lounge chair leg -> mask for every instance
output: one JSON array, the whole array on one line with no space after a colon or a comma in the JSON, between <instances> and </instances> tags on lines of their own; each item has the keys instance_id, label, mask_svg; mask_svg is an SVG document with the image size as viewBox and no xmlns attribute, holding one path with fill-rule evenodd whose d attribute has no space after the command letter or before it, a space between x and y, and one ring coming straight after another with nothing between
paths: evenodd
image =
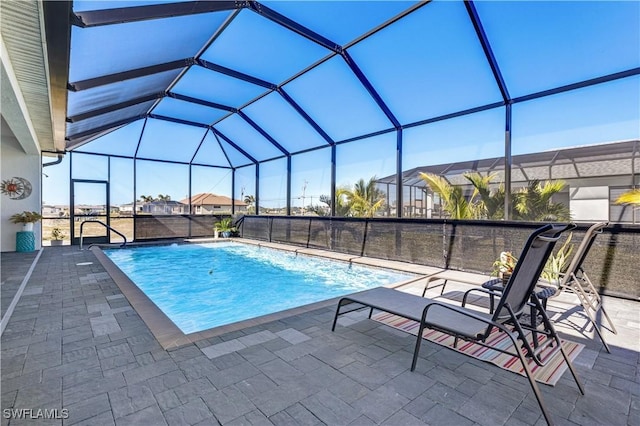
<instances>
[{"instance_id":1,"label":"lounge chair leg","mask_svg":"<svg viewBox=\"0 0 640 426\"><path fill-rule=\"evenodd\" d=\"M616 329L613 323L606 312L604 308L605 307L601 307L601 312L602 312L610 327L612 332L615 334L618 334Z\"/></svg>"},{"instance_id":2,"label":"lounge chair leg","mask_svg":"<svg viewBox=\"0 0 640 426\"><path fill-rule=\"evenodd\" d=\"M570 360L561 344L559 340L556 335L556 341L560 348L563 357L582 395L586 394L585 393L584 388L575 371L571 361Z\"/></svg>"},{"instance_id":3,"label":"lounge chair leg","mask_svg":"<svg viewBox=\"0 0 640 426\"><path fill-rule=\"evenodd\" d=\"M538 341L538 335L536 331L537 327L536 326L537 317L538 313L536 306L531 306L530 309L530 324L532 337L532 341L534 348L534 349L538 347L539 342Z\"/></svg>"},{"instance_id":4,"label":"lounge chair leg","mask_svg":"<svg viewBox=\"0 0 640 426\"><path fill-rule=\"evenodd\" d=\"M583 309L587 317L591 323L594 328L594 331L598 336L602 342L607 352L611 353L610 349L604 338L604 337L598 325L596 318L593 314L597 314L598 309L591 311L590 306L586 306L584 302L581 299ZM598 302L599 306L599 310L603 313L606 319L611 327L614 334L618 334L616 330L601 304L601 302Z\"/></svg>"},{"instance_id":5,"label":"lounge chair leg","mask_svg":"<svg viewBox=\"0 0 640 426\"><path fill-rule=\"evenodd\" d=\"M536 398L546 422L550 426L554 424L552 419L546 408L542 395L538 386L528 365L528 363L519 346L513 336L509 332L507 334L511 341L513 346L516 351L520 361L525 371L528 380Z\"/></svg>"},{"instance_id":6,"label":"lounge chair leg","mask_svg":"<svg viewBox=\"0 0 640 426\"><path fill-rule=\"evenodd\" d=\"M336 311L333 322L331 330L332 332L336 330L335 329L337 321L340 311L340 309L345 299L340 299L340 300L336 309Z\"/></svg>"},{"instance_id":7,"label":"lounge chair leg","mask_svg":"<svg viewBox=\"0 0 640 426\"><path fill-rule=\"evenodd\" d=\"M423 332L424 330L424 326L422 322L419 327L418 334L417 333L416 343L414 351L412 363L410 371L414 371L416 366L419 353L421 345Z\"/></svg>"},{"instance_id":8,"label":"lounge chair leg","mask_svg":"<svg viewBox=\"0 0 640 426\"><path fill-rule=\"evenodd\" d=\"M446 279L445 279L442 285L442 287L440 295L443 295L445 288L446 285L448 280Z\"/></svg>"},{"instance_id":9,"label":"lounge chair leg","mask_svg":"<svg viewBox=\"0 0 640 426\"><path fill-rule=\"evenodd\" d=\"M610 347L608 345L605 340L603 335L598 326L596 322L592 321L595 333L597 334L602 342L605 349L608 353L611 353Z\"/></svg>"}]
</instances>

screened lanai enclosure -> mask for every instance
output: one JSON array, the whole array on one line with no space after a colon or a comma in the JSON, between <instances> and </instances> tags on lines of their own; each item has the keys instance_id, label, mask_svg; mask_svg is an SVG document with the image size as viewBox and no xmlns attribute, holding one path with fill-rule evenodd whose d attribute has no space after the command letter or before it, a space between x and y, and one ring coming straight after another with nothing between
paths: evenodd
<instances>
[{"instance_id":1,"label":"screened lanai enclosure","mask_svg":"<svg viewBox=\"0 0 640 426\"><path fill-rule=\"evenodd\" d=\"M294 217L305 217L310 222L296 222L311 242L311 218L354 218L350 223L384 220L396 227L418 218L444 223L453 219L517 220L527 222L544 220L611 221L634 237L640 213L633 205L615 203L620 195L640 185L640 2L379 1L188 1L171 3L154 1L44 2L48 49L56 58L48 64L53 77L68 83L52 93L53 101L66 104L65 149L43 155L43 210L45 227L66 226L76 239L81 221L97 217L134 239L211 235L216 215L246 215L246 224L264 224L254 237L273 238L275 218L288 218L288 239ZM557 210L526 216L518 203L532 194ZM448 190L476 209L469 215L454 216ZM356 252L366 245L355 237Z\"/></svg>"}]
</instances>

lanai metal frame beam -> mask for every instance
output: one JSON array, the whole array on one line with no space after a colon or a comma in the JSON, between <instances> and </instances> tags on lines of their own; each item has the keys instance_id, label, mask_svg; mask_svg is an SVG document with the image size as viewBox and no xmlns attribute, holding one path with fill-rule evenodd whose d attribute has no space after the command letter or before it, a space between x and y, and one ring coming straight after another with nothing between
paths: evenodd
<instances>
[{"instance_id":1,"label":"lanai metal frame beam","mask_svg":"<svg viewBox=\"0 0 640 426\"><path fill-rule=\"evenodd\" d=\"M609 82L621 79L640 75L640 67L636 67L631 69L595 78L582 81L575 83L554 88L519 97L513 99L512 103L518 103L562 93L595 85Z\"/></svg>"},{"instance_id":2,"label":"lanai metal frame beam","mask_svg":"<svg viewBox=\"0 0 640 426\"><path fill-rule=\"evenodd\" d=\"M147 114L136 115L136 116L120 120L95 128L69 136L65 139L72 143L76 140L88 137L92 135L113 129L147 117ZM75 146L69 146L68 144L67 148L68 150L77 147Z\"/></svg>"},{"instance_id":3,"label":"lanai metal frame beam","mask_svg":"<svg viewBox=\"0 0 640 426\"><path fill-rule=\"evenodd\" d=\"M143 103L155 100L160 99L167 95L163 92L155 93L132 99L116 104L112 104L108 106L67 117L66 122L70 123L74 123L104 114L112 112L132 106Z\"/></svg>"},{"instance_id":4,"label":"lanai metal frame beam","mask_svg":"<svg viewBox=\"0 0 640 426\"><path fill-rule=\"evenodd\" d=\"M212 108L226 111L231 112L237 112L237 109L229 106L192 97L184 95L179 94L171 91L169 91L166 95L171 98L183 101L200 105Z\"/></svg>"},{"instance_id":5,"label":"lanai metal frame beam","mask_svg":"<svg viewBox=\"0 0 640 426\"><path fill-rule=\"evenodd\" d=\"M342 51L342 47L338 44L315 32L268 7L256 1L249 1L248 4L249 9L288 29L293 32L318 44L333 52L339 53Z\"/></svg>"},{"instance_id":6,"label":"lanai metal frame beam","mask_svg":"<svg viewBox=\"0 0 640 426\"><path fill-rule=\"evenodd\" d=\"M195 58L186 58L168 62L134 69L83 80L67 84L68 90L76 92L122 81L151 75L161 73L167 71L189 67L195 63Z\"/></svg>"},{"instance_id":7,"label":"lanai metal frame beam","mask_svg":"<svg viewBox=\"0 0 640 426\"><path fill-rule=\"evenodd\" d=\"M195 63L207 69L215 71L256 85L264 87L271 90L274 90L278 87L275 84L267 82L263 80L229 68L216 64L210 62L206 60L200 58L195 60Z\"/></svg>"},{"instance_id":8,"label":"lanai metal frame beam","mask_svg":"<svg viewBox=\"0 0 640 426\"><path fill-rule=\"evenodd\" d=\"M511 131L512 119L511 108L512 100L500 69L481 21L474 4L473 0L465 0L464 4L478 39L481 45L487 61L490 67L497 85L500 91L505 107L505 155L504 162L505 170L504 174L505 184L504 217L507 221L510 215L511 195L511 167L512 163L511 144Z\"/></svg>"},{"instance_id":9,"label":"lanai metal frame beam","mask_svg":"<svg viewBox=\"0 0 640 426\"><path fill-rule=\"evenodd\" d=\"M222 0L214 1L195 1L126 7L101 10L82 11L73 13L72 18L72 24L83 28L114 24L133 22L147 20L189 15L233 10L247 7L246 1Z\"/></svg>"}]
</instances>

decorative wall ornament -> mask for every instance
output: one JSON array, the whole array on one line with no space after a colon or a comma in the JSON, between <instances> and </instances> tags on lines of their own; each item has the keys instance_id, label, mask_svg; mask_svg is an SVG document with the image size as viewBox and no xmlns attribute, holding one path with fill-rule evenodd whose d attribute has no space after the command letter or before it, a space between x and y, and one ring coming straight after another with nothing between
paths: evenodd
<instances>
[{"instance_id":1,"label":"decorative wall ornament","mask_svg":"<svg viewBox=\"0 0 640 426\"><path fill-rule=\"evenodd\" d=\"M10 199L15 200L19 200L24 199L30 196L32 192L32 185L27 179L19 177L14 177L2 181L0 185L0 191L3 195L7 195Z\"/></svg>"}]
</instances>

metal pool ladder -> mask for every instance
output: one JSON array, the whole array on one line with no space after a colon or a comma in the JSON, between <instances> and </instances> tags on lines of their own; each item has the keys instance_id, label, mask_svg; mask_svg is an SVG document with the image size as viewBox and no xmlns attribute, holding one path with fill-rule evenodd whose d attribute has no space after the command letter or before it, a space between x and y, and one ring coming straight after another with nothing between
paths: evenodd
<instances>
[{"instance_id":1,"label":"metal pool ladder","mask_svg":"<svg viewBox=\"0 0 640 426\"><path fill-rule=\"evenodd\" d=\"M100 224L109 230L117 234L122 237L124 241L123 242L120 246L120 247L124 247L127 243L127 239L125 235L110 226L103 222L99 220L84 220L80 225L80 250L83 250L83 228L86 223L96 223Z\"/></svg>"}]
</instances>

